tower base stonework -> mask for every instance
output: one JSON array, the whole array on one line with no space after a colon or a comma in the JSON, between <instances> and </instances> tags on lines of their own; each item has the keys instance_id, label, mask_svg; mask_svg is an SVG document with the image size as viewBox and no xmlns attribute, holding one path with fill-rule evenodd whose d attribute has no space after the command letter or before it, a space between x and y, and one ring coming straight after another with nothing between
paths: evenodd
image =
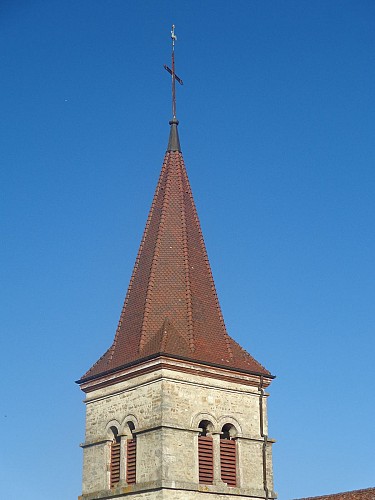
<instances>
[{"instance_id":1,"label":"tower base stonework","mask_svg":"<svg viewBox=\"0 0 375 500\"><path fill-rule=\"evenodd\" d=\"M131 498L148 500L169 499L173 500L226 499L274 499L271 448L273 441L267 437L266 395L261 387L261 377L161 356L117 372L84 383L80 386L87 394L85 403L87 408L85 441L82 445L84 454L82 500ZM222 481L221 472L220 442L225 424L232 427L236 450L236 486L229 486ZM210 434L213 444L213 484L200 484L198 437L202 430L199 426L202 421L210 423ZM136 439L136 484L127 484L126 455L126 442L129 437L128 425L131 421L134 432ZM111 487L111 445L113 428L117 428L121 441L120 480Z\"/></svg>"},{"instance_id":2,"label":"tower base stonework","mask_svg":"<svg viewBox=\"0 0 375 500\"><path fill-rule=\"evenodd\" d=\"M225 500L229 498L236 500L261 499L265 497L255 492L245 496L240 494L236 491L229 493L224 492L220 493L215 490L198 491L194 491L187 489L182 489L178 490L167 486L163 487L162 485L150 486L150 491L140 493L132 492L127 488L122 488L118 494L112 495L108 495L108 493L89 495L83 495L78 498L78 500L103 500L107 499L114 500L122 500L128 496L133 500L203 500L207 499L214 500ZM268 496L269 499L276 498L272 496Z\"/></svg>"}]
</instances>

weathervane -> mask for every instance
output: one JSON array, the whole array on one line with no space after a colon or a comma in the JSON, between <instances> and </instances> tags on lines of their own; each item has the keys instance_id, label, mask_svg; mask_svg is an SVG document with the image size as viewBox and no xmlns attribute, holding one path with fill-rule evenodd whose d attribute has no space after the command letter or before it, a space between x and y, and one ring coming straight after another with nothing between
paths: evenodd
<instances>
[{"instance_id":1,"label":"weathervane","mask_svg":"<svg viewBox=\"0 0 375 500\"><path fill-rule=\"evenodd\" d=\"M171 74L172 78L172 115L173 119L176 119L176 96L175 83L176 79L179 84L183 85L183 81L175 74L175 65L174 52L175 42L177 38L175 34L175 25L172 25L171 35L172 43L172 69L171 69L166 65L164 65L164 68Z\"/></svg>"}]
</instances>

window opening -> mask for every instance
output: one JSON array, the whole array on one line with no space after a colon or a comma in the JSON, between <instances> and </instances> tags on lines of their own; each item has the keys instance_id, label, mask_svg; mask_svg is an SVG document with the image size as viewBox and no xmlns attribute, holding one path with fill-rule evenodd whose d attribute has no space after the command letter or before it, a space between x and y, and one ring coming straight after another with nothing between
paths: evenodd
<instances>
[{"instance_id":1,"label":"window opening","mask_svg":"<svg viewBox=\"0 0 375 500\"><path fill-rule=\"evenodd\" d=\"M116 427L111 427L113 434L113 440L111 444L110 453L110 488L114 487L120 480L120 450L121 442L120 444L121 439L118 435L118 431Z\"/></svg>"},{"instance_id":2,"label":"window opening","mask_svg":"<svg viewBox=\"0 0 375 500\"><path fill-rule=\"evenodd\" d=\"M231 487L235 487L237 484L236 472L237 466L237 453L235 437L236 431L232 424L225 424L222 429L221 437L220 442L220 452L221 474L221 480Z\"/></svg>"},{"instance_id":3,"label":"window opening","mask_svg":"<svg viewBox=\"0 0 375 500\"><path fill-rule=\"evenodd\" d=\"M126 467L126 476L128 484L136 484L136 436L134 432L135 428L133 422L128 422L128 426L132 437L127 439L127 445L126 450L127 448Z\"/></svg>"},{"instance_id":4,"label":"window opening","mask_svg":"<svg viewBox=\"0 0 375 500\"><path fill-rule=\"evenodd\" d=\"M213 441L212 437L209 432L209 428L211 425L209 421L201 421L199 425L200 431L198 438L198 453L199 475L199 483L204 484L213 484Z\"/></svg>"}]
</instances>

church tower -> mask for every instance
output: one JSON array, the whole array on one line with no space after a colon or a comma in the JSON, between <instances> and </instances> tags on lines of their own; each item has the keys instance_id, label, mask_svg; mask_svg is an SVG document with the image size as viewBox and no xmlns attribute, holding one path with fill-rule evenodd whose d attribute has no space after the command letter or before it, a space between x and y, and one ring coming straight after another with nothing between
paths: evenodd
<instances>
[{"instance_id":1,"label":"church tower","mask_svg":"<svg viewBox=\"0 0 375 500\"><path fill-rule=\"evenodd\" d=\"M266 402L268 394L264 391L274 377L229 336L224 323L180 146L175 108L174 81L181 81L174 73L174 49L172 55L172 69L166 68L172 75L173 109L168 146L113 343L106 353L96 362L78 382L86 397L86 432L83 447L83 488L81 500L130 498L134 500L224 500L274 499L271 446L273 442L268 436Z\"/></svg>"}]
</instances>

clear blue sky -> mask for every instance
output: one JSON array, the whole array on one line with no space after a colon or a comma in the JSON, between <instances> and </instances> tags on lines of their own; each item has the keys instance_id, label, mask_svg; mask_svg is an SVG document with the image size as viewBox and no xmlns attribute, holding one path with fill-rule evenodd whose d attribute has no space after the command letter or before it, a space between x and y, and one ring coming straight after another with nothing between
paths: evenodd
<instances>
[{"instance_id":1,"label":"clear blue sky","mask_svg":"<svg viewBox=\"0 0 375 500\"><path fill-rule=\"evenodd\" d=\"M84 399L75 383L112 341L167 143L170 114L170 79L162 66L170 59L170 24L177 24L177 71L186 84L178 89L178 113L181 142L227 327L231 335L278 377L271 386L269 405L270 435L278 440L274 448L275 484L280 500L374 486L374 375L374 252L375 1L371 0L186 1L62 0L2 0L0 6L1 88L0 92L1 232L1 349L2 353L0 478L2 496L8 500L71 500L81 493L81 449L84 433Z\"/></svg>"}]
</instances>

